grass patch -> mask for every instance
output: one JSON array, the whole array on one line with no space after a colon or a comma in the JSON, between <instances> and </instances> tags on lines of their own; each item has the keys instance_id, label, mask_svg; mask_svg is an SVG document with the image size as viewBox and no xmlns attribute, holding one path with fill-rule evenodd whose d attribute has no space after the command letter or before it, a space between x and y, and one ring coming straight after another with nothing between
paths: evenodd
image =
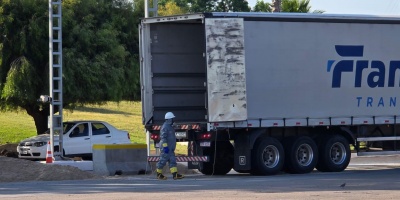
<instances>
[{"instance_id":1,"label":"grass patch","mask_svg":"<svg viewBox=\"0 0 400 200\"><path fill-rule=\"evenodd\" d=\"M128 131L133 142L141 143L145 143L145 135L144 126L142 125L141 106L141 102L132 102L124 101L119 103L111 102L101 106L93 105L78 107L73 111L64 110L63 115L63 121L84 120L99 120L108 122L117 128ZM36 134L36 130L33 118L24 111L17 112L4 112L0 113L0 144L13 143L19 142L23 139L37 135Z\"/></svg>"},{"instance_id":2,"label":"grass patch","mask_svg":"<svg viewBox=\"0 0 400 200\"><path fill-rule=\"evenodd\" d=\"M36 135L36 130L34 122L32 117L22 111L18 111L20 112L10 112L0 113L0 146L1 144L12 143L16 143L22 140L23 139Z\"/></svg>"}]
</instances>

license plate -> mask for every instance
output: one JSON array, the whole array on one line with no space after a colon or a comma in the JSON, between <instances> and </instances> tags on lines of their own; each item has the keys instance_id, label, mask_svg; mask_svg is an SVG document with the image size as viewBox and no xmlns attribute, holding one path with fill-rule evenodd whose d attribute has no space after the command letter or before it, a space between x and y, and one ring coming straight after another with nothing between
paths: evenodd
<instances>
[{"instance_id":1,"label":"license plate","mask_svg":"<svg viewBox=\"0 0 400 200\"><path fill-rule=\"evenodd\" d=\"M211 142L200 142L200 146L203 147L210 147L211 146Z\"/></svg>"},{"instance_id":2,"label":"license plate","mask_svg":"<svg viewBox=\"0 0 400 200\"><path fill-rule=\"evenodd\" d=\"M175 134L178 139L182 138L186 138L186 132L176 132Z\"/></svg>"},{"instance_id":3,"label":"license plate","mask_svg":"<svg viewBox=\"0 0 400 200\"><path fill-rule=\"evenodd\" d=\"M21 151L21 154L28 154L28 152L26 151Z\"/></svg>"}]
</instances>

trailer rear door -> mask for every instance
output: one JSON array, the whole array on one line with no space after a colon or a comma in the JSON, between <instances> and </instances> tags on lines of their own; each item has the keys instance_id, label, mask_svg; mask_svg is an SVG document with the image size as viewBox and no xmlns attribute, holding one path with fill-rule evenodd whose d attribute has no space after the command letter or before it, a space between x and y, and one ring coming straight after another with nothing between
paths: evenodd
<instances>
[{"instance_id":1,"label":"trailer rear door","mask_svg":"<svg viewBox=\"0 0 400 200\"><path fill-rule=\"evenodd\" d=\"M141 39L141 54L143 60L141 64L141 74L143 114L144 124L161 124L164 120L164 116L166 112L174 112L177 122L206 122L206 64L204 55L205 47L204 25L200 21L177 21L142 24Z\"/></svg>"}]
</instances>

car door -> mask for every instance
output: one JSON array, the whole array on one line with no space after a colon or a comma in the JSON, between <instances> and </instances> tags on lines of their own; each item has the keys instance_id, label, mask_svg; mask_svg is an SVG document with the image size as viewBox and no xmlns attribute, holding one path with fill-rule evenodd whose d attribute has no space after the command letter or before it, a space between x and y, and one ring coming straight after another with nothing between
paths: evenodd
<instances>
[{"instance_id":1,"label":"car door","mask_svg":"<svg viewBox=\"0 0 400 200\"><path fill-rule=\"evenodd\" d=\"M64 146L65 152L67 155L74 154L87 154L92 152L91 147L91 139L89 133L89 123L85 122L81 122L83 123L77 123L71 130L68 134L64 141Z\"/></svg>"},{"instance_id":2,"label":"car door","mask_svg":"<svg viewBox=\"0 0 400 200\"><path fill-rule=\"evenodd\" d=\"M92 137L91 141L92 145L95 144L111 144L112 142L112 135L110 129L104 124L100 122L92 122L91 125L91 129Z\"/></svg>"}]
</instances>

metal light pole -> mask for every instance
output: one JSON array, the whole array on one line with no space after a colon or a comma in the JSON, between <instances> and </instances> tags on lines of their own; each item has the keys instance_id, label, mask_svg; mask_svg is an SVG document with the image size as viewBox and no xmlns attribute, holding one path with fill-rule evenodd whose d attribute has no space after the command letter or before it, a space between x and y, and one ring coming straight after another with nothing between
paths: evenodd
<instances>
[{"instance_id":1,"label":"metal light pole","mask_svg":"<svg viewBox=\"0 0 400 200\"><path fill-rule=\"evenodd\" d=\"M50 106L50 133L51 151L53 156L55 156L54 151L54 133L59 133L59 152L62 157L63 149L63 118L62 114L63 106L63 100L62 93L63 95L62 74L62 0L49 0L49 43L49 74L50 96L49 100Z\"/></svg>"},{"instance_id":2,"label":"metal light pole","mask_svg":"<svg viewBox=\"0 0 400 200\"><path fill-rule=\"evenodd\" d=\"M150 8L149 5L151 0L143 0L145 1L145 5L144 12L145 18L146 18L150 17L150 13L152 13L152 17L154 17L158 16L158 0L152 0L153 4L153 7ZM151 155L150 154L150 142L151 144L150 137L150 132L148 131L146 131L146 135L147 151L147 156ZM159 149L157 148L156 147L156 151L157 155L159 153Z\"/></svg>"},{"instance_id":3,"label":"metal light pole","mask_svg":"<svg viewBox=\"0 0 400 200\"><path fill-rule=\"evenodd\" d=\"M150 17L150 13L154 14L151 16L154 17L158 16L157 12L158 8L158 0L153 0L153 7L149 7L149 5L151 0L145 0L145 18L146 18Z\"/></svg>"}]
</instances>

